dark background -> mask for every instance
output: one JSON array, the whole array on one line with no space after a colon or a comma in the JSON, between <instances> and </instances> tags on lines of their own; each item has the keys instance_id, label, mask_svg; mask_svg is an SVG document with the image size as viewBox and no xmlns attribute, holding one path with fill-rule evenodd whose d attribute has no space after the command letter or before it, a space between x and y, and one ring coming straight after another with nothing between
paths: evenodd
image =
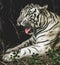
<instances>
[{"instance_id":1,"label":"dark background","mask_svg":"<svg viewBox=\"0 0 60 65\"><path fill-rule=\"evenodd\" d=\"M16 24L17 22L16 21L19 15L21 9L26 5L31 3L38 4L42 6L47 4L48 6L48 10L52 11L58 14L59 16L60 14L60 0L0 0L0 38L3 39L5 47L5 48L9 48L15 46L19 44L31 36L26 35L24 32L21 31L25 30L21 27L17 27ZM16 31L12 24L14 24L15 25L20 37L20 40L18 37L16 33Z\"/></svg>"}]
</instances>

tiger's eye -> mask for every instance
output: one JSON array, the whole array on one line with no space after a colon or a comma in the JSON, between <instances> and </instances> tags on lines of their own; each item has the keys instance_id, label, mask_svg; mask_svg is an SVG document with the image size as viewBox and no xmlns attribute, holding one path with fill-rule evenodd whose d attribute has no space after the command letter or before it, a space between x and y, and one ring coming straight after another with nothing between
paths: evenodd
<instances>
[{"instance_id":1,"label":"tiger's eye","mask_svg":"<svg viewBox=\"0 0 60 65\"><path fill-rule=\"evenodd\" d=\"M36 17L36 14L33 15Z\"/></svg>"}]
</instances>

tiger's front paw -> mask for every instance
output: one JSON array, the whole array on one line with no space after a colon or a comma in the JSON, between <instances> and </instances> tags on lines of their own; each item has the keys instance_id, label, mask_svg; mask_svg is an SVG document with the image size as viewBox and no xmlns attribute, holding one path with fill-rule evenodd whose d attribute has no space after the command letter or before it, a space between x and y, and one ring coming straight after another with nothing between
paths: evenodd
<instances>
[{"instance_id":1,"label":"tiger's front paw","mask_svg":"<svg viewBox=\"0 0 60 65\"><path fill-rule=\"evenodd\" d=\"M11 56L13 55L12 51L11 53L5 54L3 55L2 60L6 62L11 62L12 60Z\"/></svg>"},{"instance_id":2,"label":"tiger's front paw","mask_svg":"<svg viewBox=\"0 0 60 65\"><path fill-rule=\"evenodd\" d=\"M14 51L7 53L3 55L2 60L6 62L16 61L16 60L21 58L20 53L21 51L19 49L18 51Z\"/></svg>"}]
</instances>

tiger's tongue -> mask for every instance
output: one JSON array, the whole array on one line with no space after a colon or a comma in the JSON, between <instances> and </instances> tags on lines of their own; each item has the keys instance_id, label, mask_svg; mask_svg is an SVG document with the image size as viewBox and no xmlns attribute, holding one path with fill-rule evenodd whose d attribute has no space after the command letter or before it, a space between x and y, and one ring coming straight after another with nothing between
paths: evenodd
<instances>
[{"instance_id":1,"label":"tiger's tongue","mask_svg":"<svg viewBox=\"0 0 60 65\"><path fill-rule=\"evenodd\" d=\"M25 28L25 33L28 34L31 29L32 28Z\"/></svg>"}]
</instances>

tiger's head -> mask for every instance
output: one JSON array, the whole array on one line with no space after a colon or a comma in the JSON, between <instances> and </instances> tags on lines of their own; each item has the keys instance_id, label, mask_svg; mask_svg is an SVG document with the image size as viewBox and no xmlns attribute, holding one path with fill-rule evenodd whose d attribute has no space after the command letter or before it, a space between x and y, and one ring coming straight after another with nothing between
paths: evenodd
<instances>
[{"instance_id":1,"label":"tiger's head","mask_svg":"<svg viewBox=\"0 0 60 65\"><path fill-rule=\"evenodd\" d=\"M42 7L36 4L34 5L35 4L31 4L26 6L21 10L20 15L17 20L17 25L20 26L21 25L25 27L25 33L27 34L31 34L33 32L34 28L38 28L39 27L38 23L39 25L39 16L41 12L42 9L46 9L47 7L48 6L44 6Z\"/></svg>"}]
</instances>

